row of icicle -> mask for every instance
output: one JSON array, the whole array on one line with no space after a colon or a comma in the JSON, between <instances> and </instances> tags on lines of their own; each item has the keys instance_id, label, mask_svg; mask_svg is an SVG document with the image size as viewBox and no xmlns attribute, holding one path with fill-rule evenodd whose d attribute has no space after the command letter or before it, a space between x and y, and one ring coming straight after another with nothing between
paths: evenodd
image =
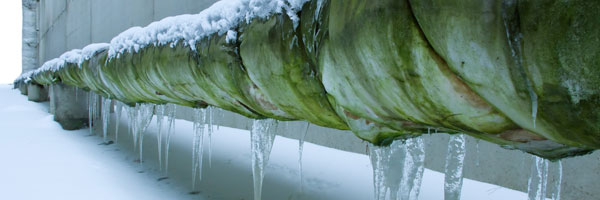
<instances>
[{"instance_id":1,"label":"row of icicle","mask_svg":"<svg viewBox=\"0 0 600 200\"><path fill-rule=\"evenodd\" d=\"M376 146L369 144L369 153L373 169L374 199L379 200L418 200L424 170L425 156L425 146L422 138L418 137L404 140L397 140L387 147ZM89 99L89 117L90 133L93 134L93 124L100 118L102 122L103 139L105 144L112 144L107 135L110 112L114 108L115 122L119 123L123 110L127 115L129 122L129 132L132 136L134 149L138 150L140 167L143 167L143 142L144 134L155 114L157 121L158 158L159 168L167 178L170 140L174 130L175 122L176 106L172 104L159 105L139 103L134 107L127 106L120 102L101 97L94 93L90 93ZM212 141L213 125L219 126L220 122L215 120L223 119L224 112L217 108L210 107L206 108L194 108L193 117L192 193L196 193L197 183L202 177L204 138L206 132L208 137L208 166L212 166ZM261 199L263 180L279 122L273 119L253 120L251 131L251 153L254 190L254 199ZM446 200L460 200L463 181L463 169L466 152L466 140L464 135L458 134L450 137L446 159L445 170L444 196ZM552 164L555 171L552 175L554 181L551 187L552 191L551 200L559 200L562 177L562 165L560 161L552 162L535 156L528 182L528 200L546 200L548 173L548 166ZM300 192L303 193L302 160L303 143L310 125L306 123L300 131L299 150L299 156ZM115 142L118 143L119 126L115 125ZM167 119L167 125L165 130L163 126L165 115ZM288 122L283 126L288 132ZM477 152L479 147L479 140L476 144ZM99 113L98 107L102 108Z\"/></svg>"}]
</instances>

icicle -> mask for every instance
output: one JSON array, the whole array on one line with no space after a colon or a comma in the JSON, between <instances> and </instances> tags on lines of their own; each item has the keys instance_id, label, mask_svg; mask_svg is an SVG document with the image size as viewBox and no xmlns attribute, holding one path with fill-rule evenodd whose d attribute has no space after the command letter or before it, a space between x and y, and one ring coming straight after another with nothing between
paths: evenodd
<instances>
[{"instance_id":1,"label":"icicle","mask_svg":"<svg viewBox=\"0 0 600 200\"><path fill-rule=\"evenodd\" d=\"M480 163L480 157L479 159L480 155L479 156L480 152L479 146L480 142L480 139L476 139L476 154L475 152L476 158L476 167L479 167Z\"/></svg>"},{"instance_id":2,"label":"icicle","mask_svg":"<svg viewBox=\"0 0 600 200\"><path fill-rule=\"evenodd\" d=\"M419 195L424 170L424 166L425 152L423 139L419 137L420 138L412 138L407 140L404 146L406 154L402 171L403 171L401 180L400 185L400 189L398 193L399 199L404 200L417 200Z\"/></svg>"},{"instance_id":3,"label":"icicle","mask_svg":"<svg viewBox=\"0 0 600 200\"><path fill-rule=\"evenodd\" d=\"M402 176L402 168L398 169L394 169L394 166L402 166L405 158L405 154L402 142L400 141L394 141L391 145L386 147L369 144L369 153L373 169L374 193L375 200L385 200L389 191L389 195L390 199L395 199L400 187L400 184Z\"/></svg>"},{"instance_id":4,"label":"icicle","mask_svg":"<svg viewBox=\"0 0 600 200\"><path fill-rule=\"evenodd\" d=\"M548 173L548 160L535 156L534 157L534 161L531 168L531 172L530 177L528 181L528 200L546 200L546 189Z\"/></svg>"},{"instance_id":5,"label":"icicle","mask_svg":"<svg viewBox=\"0 0 600 200\"><path fill-rule=\"evenodd\" d=\"M526 69L523 65L523 60L522 56L523 52L522 45L522 37L523 35L520 29L521 27L517 10L518 10L518 0L504 0L502 3L502 17L505 29L508 45L511 51L512 59L516 68L515 71L521 79L524 82L530 97L531 109L531 113L533 128L537 127L536 126L536 120L538 105L538 97L533 87L533 82L526 73Z\"/></svg>"},{"instance_id":6,"label":"icicle","mask_svg":"<svg viewBox=\"0 0 600 200\"><path fill-rule=\"evenodd\" d=\"M143 145L144 133L148 127L153 117L154 105L152 104L137 103L135 109L133 109L135 113L133 114L134 116L133 130L134 136L134 145L136 140L139 147L139 158L140 166L144 165L143 164Z\"/></svg>"},{"instance_id":7,"label":"icicle","mask_svg":"<svg viewBox=\"0 0 600 200\"><path fill-rule=\"evenodd\" d=\"M286 133L289 132L290 128L289 130L290 125L290 121L286 121L283 123L282 132Z\"/></svg>"},{"instance_id":8,"label":"icicle","mask_svg":"<svg viewBox=\"0 0 600 200\"><path fill-rule=\"evenodd\" d=\"M115 121L115 143L118 143L119 134L120 118L122 113L123 105L121 102L117 101L115 103L115 110L114 112L116 116L114 117L116 118Z\"/></svg>"},{"instance_id":9,"label":"icicle","mask_svg":"<svg viewBox=\"0 0 600 200\"><path fill-rule=\"evenodd\" d=\"M193 131L194 135L193 142L193 150L192 159L193 163L192 174L192 190L195 191L196 189L196 179L201 180L202 178L203 141L205 127L204 123L206 119L206 109L194 108L193 123Z\"/></svg>"},{"instance_id":10,"label":"icicle","mask_svg":"<svg viewBox=\"0 0 600 200\"><path fill-rule=\"evenodd\" d=\"M419 194L424 168L424 160L425 156L423 139L419 138L412 138L405 141L396 140L388 147L383 147L371 145L369 147L371 160L373 168L373 175L375 195L375 199L380 200L390 199L394 200L398 199L405 200L416 200Z\"/></svg>"},{"instance_id":11,"label":"icicle","mask_svg":"<svg viewBox=\"0 0 600 200\"><path fill-rule=\"evenodd\" d=\"M158 154L159 170L163 171L162 170L162 165L163 167L162 160L162 137L163 139L162 132L162 125L163 123L165 110L166 106L164 105L157 105L155 106L155 110L157 125L157 132Z\"/></svg>"},{"instance_id":12,"label":"icicle","mask_svg":"<svg viewBox=\"0 0 600 200\"><path fill-rule=\"evenodd\" d=\"M277 121L273 119L265 119L263 120L254 120L252 125L251 134L251 141L252 163L254 186L254 200L260 200L262 195L262 186L264 175L264 170L268 163L269 157L275 137L275 133Z\"/></svg>"},{"instance_id":13,"label":"icicle","mask_svg":"<svg viewBox=\"0 0 600 200\"><path fill-rule=\"evenodd\" d=\"M129 128L128 132L130 133L132 140L134 148L135 149L137 149L137 144L136 125L135 120L136 122L137 108L135 107L125 106L128 117L128 125L129 123L128 130Z\"/></svg>"},{"instance_id":14,"label":"icicle","mask_svg":"<svg viewBox=\"0 0 600 200\"><path fill-rule=\"evenodd\" d=\"M532 114L533 128L536 128L536 121L538 105L537 98L537 94L534 93L532 96L530 93L532 100L531 99L532 107ZM529 91L532 92L534 91Z\"/></svg>"},{"instance_id":15,"label":"icicle","mask_svg":"<svg viewBox=\"0 0 600 200\"><path fill-rule=\"evenodd\" d=\"M220 128L221 121L222 117L221 116L221 112L222 110L220 108L216 107L214 108L213 109L214 114L213 118L213 122L216 127L216 130L219 130Z\"/></svg>"},{"instance_id":16,"label":"icicle","mask_svg":"<svg viewBox=\"0 0 600 200\"><path fill-rule=\"evenodd\" d=\"M386 177L385 173L386 169L385 169L389 164L389 157L390 147L383 147L375 146L369 143L369 154L371 161L373 170L374 198L376 200L385 200L386 195L387 191L390 186L386 186Z\"/></svg>"},{"instance_id":17,"label":"icicle","mask_svg":"<svg viewBox=\"0 0 600 200\"><path fill-rule=\"evenodd\" d=\"M300 193L303 193L303 167L302 163L303 145L310 126L310 123L306 122L305 124L306 124L301 136L299 140L299 147L298 156L299 154L298 160L299 168L300 188ZM285 124L287 130L289 127L289 122L286 121Z\"/></svg>"},{"instance_id":18,"label":"icicle","mask_svg":"<svg viewBox=\"0 0 600 200\"><path fill-rule=\"evenodd\" d=\"M111 100L107 98L103 98L102 104L101 107L102 125L103 133L103 140L105 144L108 144L108 139L107 135L108 131L109 117L110 119Z\"/></svg>"},{"instance_id":19,"label":"icicle","mask_svg":"<svg viewBox=\"0 0 600 200\"><path fill-rule=\"evenodd\" d=\"M560 161L552 162L552 165L554 165L553 182L553 189L552 196L552 200L560 200L561 187L562 183L562 161L558 160Z\"/></svg>"},{"instance_id":20,"label":"icicle","mask_svg":"<svg viewBox=\"0 0 600 200\"><path fill-rule=\"evenodd\" d=\"M88 123L90 134L91 136L93 133L93 128L92 130L93 124L92 125L93 118L93 108L92 110L93 104L92 105L93 99L91 91L88 95Z\"/></svg>"},{"instance_id":21,"label":"icicle","mask_svg":"<svg viewBox=\"0 0 600 200\"><path fill-rule=\"evenodd\" d=\"M222 121L225 117L225 113L223 109L216 107L214 111L212 112L217 112L213 115L215 116L214 121L214 122L216 125L217 130L219 130L221 125L224 122Z\"/></svg>"},{"instance_id":22,"label":"icicle","mask_svg":"<svg viewBox=\"0 0 600 200\"><path fill-rule=\"evenodd\" d=\"M98 98L97 100L98 95L90 91L89 93L88 102L88 114L89 120L88 118L88 123L90 130L90 135L93 135L94 133L93 128L93 124L96 118L97 113L96 112L97 108L97 104Z\"/></svg>"},{"instance_id":23,"label":"icicle","mask_svg":"<svg viewBox=\"0 0 600 200\"><path fill-rule=\"evenodd\" d=\"M167 135L166 139L165 160L165 176L168 175L169 157L169 153L171 136L173 132L175 126L175 122L176 106L173 104L167 104L166 108L167 118Z\"/></svg>"},{"instance_id":24,"label":"icicle","mask_svg":"<svg viewBox=\"0 0 600 200\"><path fill-rule=\"evenodd\" d=\"M208 117L205 124L208 124L208 155L209 167L213 166L212 165L212 142L213 124L213 117L214 119L213 112L213 108L214 107L210 106L207 108L208 112Z\"/></svg>"},{"instance_id":25,"label":"icicle","mask_svg":"<svg viewBox=\"0 0 600 200\"><path fill-rule=\"evenodd\" d=\"M463 170L464 160L466 152L465 147L465 136L461 134L450 135L450 139L448 145L448 150L446 158L445 171L445 182L444 186L445 194L445 200L459 200L461 196L461 192L463 181Z\"/></svg>"},{"instance_id":26,"label":"icicle","mask_svg":"<svg viewBox=\"0 0 600 200\"><path fill-rule=\"evenodd\" d=\"M93 114L94 122L99 120L100 118L100 114L101 114L98 109L99 109L99 103L101 103L101 96L97 94L94 93L93 111Z\"/></svg>"}]
</instances>

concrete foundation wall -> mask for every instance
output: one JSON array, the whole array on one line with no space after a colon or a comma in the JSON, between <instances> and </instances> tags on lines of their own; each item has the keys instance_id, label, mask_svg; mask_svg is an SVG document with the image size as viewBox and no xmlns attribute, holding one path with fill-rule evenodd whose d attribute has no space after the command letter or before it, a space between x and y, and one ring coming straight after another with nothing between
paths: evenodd
<instances>
[{"instance_id":1,"label":"concrete foundation wall","mask_svg":"<svg viewBox=\"0 0 600 200\"><path fill-rule=\"evenodd\" d=\"M66 51L75 48L81 48L91 43L108 42L119 33L134 26L143 26L168 16L183 14L196 13L211 5L214 0L93 0L41 0L39 8L39 19L38 23L40 32L39 63L43 63L48 60L59 56ZM468 138L467 145L467 154L465 166L465 177L526 192L532 157L521 152L502 149L496 145L481 141L478 149L476 139ZM600 153L595 153L587 156L567 159L563 162L564 173L562 191L563 199L600 199L600 191L594 182L600 179ZM350 132L324 128L311 124L305 141L342 150L365 154L367 150L367 143L361 141ZM426 147L426 167L434 170L443 172L447 148L448 136L444 134L425 135ZM62 94L54 90L50 91L52 97L51 106L58 116L63 108L59 105L68 105L77 102L72 98L63 98L56 95L74 96L74 90L61 89ZM218 123L224 126L245 129L249 129L252 121L244 117L233 113L227 112L225 117ZM298 139L304 131L305 122L284 122L282 127L288 127L279 131L280 136ZM192 110L184 107L178 107L178 117L182 119L191 120ZM87 106L77 104L72 111L80 114L86 112ZM79 99L79 103L88 101Z\"/></svg>"},{"instance_id":2,"label":"concrete foundation wall","mask_svg":"<svg viewBox=\"0 0 600 200\"><path fill-rule=\"evenodd\" d=\"M29 101L40 102L44 102L49 100L48 90L46 86L39 85L35 84L28 84L28 99Z\"/></svg>"}]
</instances>

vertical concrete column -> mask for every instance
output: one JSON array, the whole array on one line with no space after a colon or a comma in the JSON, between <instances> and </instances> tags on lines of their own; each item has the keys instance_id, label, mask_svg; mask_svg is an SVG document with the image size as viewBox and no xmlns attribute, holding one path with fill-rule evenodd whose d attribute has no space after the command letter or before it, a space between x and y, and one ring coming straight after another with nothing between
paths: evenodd
<instances>
[{"instance_id":1,"label":"vertical concrete column","mask_svg":"<svg viewBox=\"0 0 600 200\"><path fill-rule=\"evenodd\" d=\"M37 18L37 13L39 1L35 0L22 0L23 15L22 36L22 71L23 73L34 70L38 67L37 58L38 60L38 41Z\"/></svg>"},{"instance_id":2,"label":"vertical concrete column","mask_svg":"<svg viewBox=\"0 0 600 200\"><path fill-rule=\"evenodd\" d=\"M18 84L18 86L17 86L19 90L22 95L28 95L28 88L27 84L26 84L20 83L22 84Z\"/></svg>"},{"instance_id":3,"label":"vertical concrete column","mask_svg":"<svg viewBox=\"0 0 600 200\"><path fill-rule=\"evenodd\" d=\"M37 61L38 57L38 41L37 18L37 13L39 1L35 0L22 0L22 15L23 13L22 22L22 73L25 73L34 70L38 67ZM28 95L28 99L30 94L34 97L39 97L44 94L32 94L39 91L34 89L30 92L28 90L30 84L19 84L18 87L22 95Z\"/></svg>"},{"instance_id":4,"label":"vertical concrete column","mask_svg":"<svg viewBox=\"0 0 600 200\"><path fill-rule=\"evenodd\" d=\"M38 84L30 83L27 87L28 94L28 99L29 101L40 102L48 101L48 91L46 87Z\"/></svg>"},{"instance_id":5,"label":"vertical concrete column","mask_svg":"<svg viewBox=\"0 0 600 200\"><path fill-rule=\"evenodd\" d=\"M54 95L54 85L50 85L48 88L49 104L49 113L51 114L55 114L56 102L56 97L52 96Z\"/></svg>"},{"instance_id":6,"label":"vertical concrete column","mask_svg":"<svg viewBox=\"0 0 600 200\"><path fill-rule=\"evenodd\" d=\"M58 122L64 130L74 130L87 127L88 119L88 103L87 92L83 91L77 91L71 86L70 86L61 83L52 85L51 99L50 102L51 112L54 111L54 120Z\"/></svg>"}]
</instances>

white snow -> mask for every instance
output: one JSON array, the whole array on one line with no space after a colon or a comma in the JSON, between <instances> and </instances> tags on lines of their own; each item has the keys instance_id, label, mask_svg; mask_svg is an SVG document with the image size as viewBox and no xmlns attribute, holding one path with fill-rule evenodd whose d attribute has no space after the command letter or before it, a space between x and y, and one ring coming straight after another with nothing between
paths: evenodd
<instances>
[{"instance_id":1,"label":"white snow","mask_svg":"<svg viewBox=\"0 0 600 200\"><path fill-rule=\"evenodd\" d=\"M155 136L157 129L155 121L149 126L144 143L144 173L138 173L140 164L133 162L139 156L134 152L130 134L125 133L127 118L121 117L119 145L98 145L104 142L101 137L87 137L89 130L69 131L62 130L47 112L48 105L30 102L16 90L10 90L8 85L2 85L0 89L0 135L0 199L59 199L63 200L78 199L252 199L253 195L250 142L250 131L221 127L213 135L213 158L212 167L204 166L203 178L199 185L201 194L195 195L188 194L191 188L192 122L177 120L171 147L169 179L161 181L156 181L162 174L158 172L156 142ZM273 145L269 163L265 170L263 189L263 199L327 199L360 200L373 199L372 172L369 158L365 155L336 150L305 142L303 157L304 195L299 194L298 149L298 141L277 136ZM481 182L465 179L462 194L462 200L488 200L527 199L525 193ZM444 174L426 169L424 175L420 200L438 200L444 197ZM114 130L114 122L108 130Z\"/></svg>"},{"instance_id":2,"label":"white snow","mask_svg":"<svg viewBox=\"0 0 600 200\"><path fill-rule=\"evenodd\" d=\"M134 27L127 30L111 40L110 44L109 57L118 57L120 53L129 52L136 52L149 45L174 45L181 41L195 51L195 43L200 40L213 34L227 34L228 41L231 41L233 32L241 23L247 23L256 18L265 18L274 14L280 14L284 12L297 24L300 18L295 13L301 10L302 5L309 0L222 0L217 2L208 8L195 15L181 15L172 17L168 17L156 22L151 23L146 27Z\"/></svg>"},{"instance_id":3,"label":"white snow","mask_svg":"<svg viewBox=\"0 0 600 200\"><path fill-rule=\"evenodd\" d=\"M172 47L180 42L194 50L196 42L213 34L221 35L226 34L226 38L227 42L235 41L237 36L236 28L242 23L247 23L256 18L265 18L274 14L281 14L285 12L293 21L296 27L300 18L296 14L308 0L221 0L197 14L189 15L189 14L167 17L159 21L154 22L145 27L136 26L128 29L112 39L110 44L104 43L99 43L91 44L82 49L74 49L63 54L58 58L52 59L46 62L39 68L32 73L21 74L14 82L29 81L31 77L45 71L57 71L67 63L73 63L80 64L91 57L98 52L108 50L109 58L119 57L121 53L130 52L137 52L141 49L149 45L169 45Z\"/></svg>"},{"instance_id":4,"label":"white snow","mask_svg":"<svg viewBox=\"0 0 600 200\"><path fill-rule=\"evenodd\" d=\"M64 200L87 199L103 200L108 199L186 199L187 195L172 189L167 185L157 183L155 178L132 170L134 164L124 159L123 153L118 151L115 147L98 145L102 140L98 137L86 137L88 130L65 131L53 120L53 116L46 112L48 105L29 102L25 96L18 95L16 90L10 90L8 85L1 85L0 90L0 125L2 129L0 136L0 199L20 199L24 200L45 199L60 199Z\"/></svg>"}]
</instances>

